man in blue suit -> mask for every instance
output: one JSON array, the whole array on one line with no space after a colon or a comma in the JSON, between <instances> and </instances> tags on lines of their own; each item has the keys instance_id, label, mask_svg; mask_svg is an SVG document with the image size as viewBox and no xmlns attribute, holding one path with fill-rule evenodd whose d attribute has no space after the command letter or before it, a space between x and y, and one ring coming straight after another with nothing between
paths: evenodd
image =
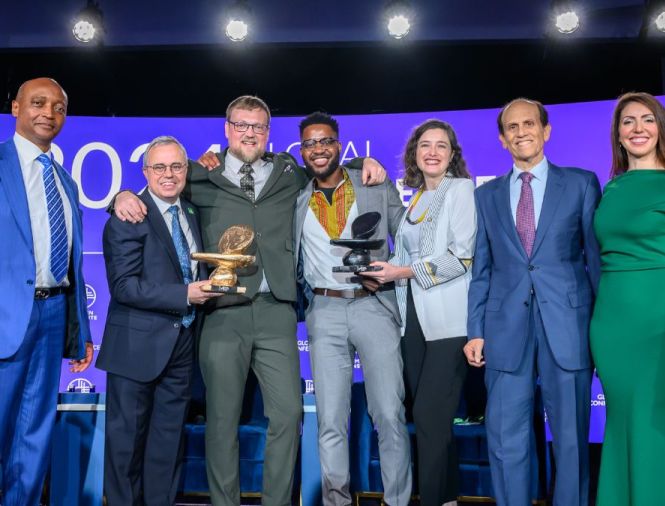
<instances>
[{"instance_id":1,"label":"man in blue suit","mask_svg":"<svg viewBox=\"0 0 665 506\"><path fill-rule=\"evenodd\" d=\"M181 447L186 413L190 397L194 350L196 305L219 295L202 291L201 287L209 282L193 280L208 278L205 265L190 261L190 254L202 249L197 212L193 205L180 197L187 176L187 156L184 148L175 138L164 136L153 140L145 150L143 171L149 187L139 197L147 208L146 220L137 224L122 221L113 215L104 228L103 247L111 299L97 367L107 371L107 409L104 481L105 494L108 506L145 505L170 505L174 503L179 482Z\"/></svg>"},{"instance_id":2,"label":"man in blue suit","mask_svg":"<svg viewBox=\"0 0 665 506\"><path fill-rule=\"evenodd\" d=\"M588 330L594 294L600 272L598 247L592 228L594 212L600 197L600 185L594 173L576 168L559 168L544 158L543 148L551 133L547 112L540 102L521 98L506 104L498 116L499 136L504 148L510 152L514 162L512 171L476 189L478 231L469 296L467 359L472 366L480 367L486 363L487 406L486 423L492 477L497 503L501 506L524 506L531 504L529 458L536 380L540 380L545 407L553 436L554 452L558 472L553 504L561 506L584 506L588 504L588 436L590 400L591 362L588 341Z\"/></svg>"},{"instance_id":3,"label":"man in blue suit","mask_svg":"<svg viewBox=\"0 0 665 506\"><path fill-rule=\"evenodd\" d=\"M51 144L65 122L68 98L63 89L53 79L39 78L23 83L12 103L12 114L16 119L16 132L12 139L0 144L0 305L0 386L0 455L2 471L2 495L0 501L4 506L38 505L45 473L48 465L51 436L54 423L62 357L71 358L70 367L73 372L85 371L92 359L93 351L88 322L85 289L82 272L82 228L76 183L52 157Z\"/></svg>"}]
</instances>

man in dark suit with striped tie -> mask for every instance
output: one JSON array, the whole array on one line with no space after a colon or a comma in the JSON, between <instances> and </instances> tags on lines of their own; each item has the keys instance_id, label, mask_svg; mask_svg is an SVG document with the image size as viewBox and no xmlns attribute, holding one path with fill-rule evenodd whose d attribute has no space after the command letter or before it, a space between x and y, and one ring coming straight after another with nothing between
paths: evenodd
<instances>
[{"instance_id":1,"label":"man in dark suit with striped tie","mask_svg":"<svg viewBox=\"0 0 665 506\"><path fill-rule=\"evenodd\" d=\"M148 210L146 220L137 224L122 221L112 215L104 228L103 247L111 299L97 367L107 371L106 447L104 477L105 495L109 506L173 504L179 480L181 445L185 418L190 396L197 311L194 306L218 295L201 291L207 276L206 267L190 261L190 253L202 249L197 212L193 205L180 197L186 181L187 157L184 147L173 137L158 137L149 144L144 154L143 171L149 186L140 197Z\"/></svg>"},{"instance_id":2,"label":"man in dark suit with striped tie","mask_svg":"<svg viewBox=\"0 0 665 506\"><path fill-rule=\"evenodd\" d=\"M84 371L92 361L93 350L88 323L85 289L82 272L82 229L76 184L52 156L51 143L63 127L69 99L61 86L50 78L37 78L22 84L12 104L12 114L16 119L16 132L13 138L0 144L0 238L0 363L0 465L2 472L0 503L5 506L33 506L39 503L43 480L48 466L51 435L54 424L62 357L71 358L70 367L73 372Z\"/></svg>"}]
</instances>

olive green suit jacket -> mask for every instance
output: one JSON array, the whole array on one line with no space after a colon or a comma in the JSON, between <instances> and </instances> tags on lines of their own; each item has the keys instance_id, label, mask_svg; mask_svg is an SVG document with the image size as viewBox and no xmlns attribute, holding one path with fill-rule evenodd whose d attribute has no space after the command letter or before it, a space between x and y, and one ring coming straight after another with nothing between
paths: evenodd
<instances>
[{"instance_id":1,"label":"olive green suit jacket","mask_svg":"<svg viewBox=\"0 0 665 506\"><path fill-rule=\"evenodd\" d=\"M216 299L217 308L244 303L253 298L260 286L264 272L272 293L276 299L287 302L296 302L296 284L293 263L293 236L292 225L296 199L300 191L310 179L292 156L286 153L266 153L263 158L272 160L273 169L260 194L253 203L243 191L223 175L226 151L217 155L222 165L210 171L195 162L191 162L186 185L183 196L199 208L200 222L204 251L216 252L220 236L231 225L247 225L255 231L255 240L248 253L256 255L256 265L238 270L238 285L247 288L245 295L225 295Z\"/></svg>"}]
</instances>

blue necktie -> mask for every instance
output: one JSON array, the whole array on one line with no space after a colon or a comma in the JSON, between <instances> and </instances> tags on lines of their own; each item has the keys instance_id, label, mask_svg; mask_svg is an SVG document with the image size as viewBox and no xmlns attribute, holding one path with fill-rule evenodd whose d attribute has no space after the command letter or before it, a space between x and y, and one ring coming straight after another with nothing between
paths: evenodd
<instances>
[{"instance_id":1,"label":"blue necktie","mask_svg":"<svg viewBox=\"0 0 665 506\"><path fill-rule=\"evenodd\" d=\"M40 154L37 159L43 167L43 179L45 190L50 233L50 270L55 280L58 285L62 282L67 273L68 267L68 245L63 202L55 181L53 164L51 158L45 154Z\"/></svg>"},{"instance_id":2,"label":"blue necktie","mask_svg":"<svg viewBox=\"0 0 665 506\"><path fill-rule=\"evenodd\" d=\"M193 275L190 262L190 251L178 217L179 210L178 206L174 205L168 209L172 216L172 225L171 229L174 245L177 253L185 284L187 285L193 281ZM195 312L193 306L189 313L182 318L182 325L187 328L191 325L195 317Z\"/></svg>"}]
</instances>

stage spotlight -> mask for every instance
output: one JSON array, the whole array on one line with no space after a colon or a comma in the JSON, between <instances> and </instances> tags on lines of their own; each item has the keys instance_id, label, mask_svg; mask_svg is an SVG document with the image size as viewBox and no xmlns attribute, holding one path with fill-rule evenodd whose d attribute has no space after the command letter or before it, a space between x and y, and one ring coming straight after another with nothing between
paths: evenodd
<instances>
[{"instance_id":1,"label":"stage spotlight","mask_svg":"<svg viewBox=\"0 0 665 506\"><path fill-rule=\"evenodd\" d=\"M391 0L386 6L384 12L384 17L386 21L386 27L389 35L393 38L398 40L403 38L408 35L411 30L413 22L413 11L409 2L405 0Z\"/></svg>"},{"instance_id":2,"label":"stage spotlight","mask_svg":"<svg viewBox=\"0 0 665 506\"><path fill-rule=\"evenodd\" d=\"M246 0L237 0L228 9L226 13L226 17L225 34L227 38L233 42L242 42L248 37L250 28L251 9L248 5Z\"/></svg>"},{"instance_id":3,"label":"stage spotlight","mask_svg":"<svg viewBox=\"0 0 665 506\"><path fill-rule=\"evenodd\" d=\"M578 14L573 10L569 10L561 13L556 16L555 25L558 31L563 34L569 34L575 32L579 28L580 24L580 20Z\"/></svg>"},{"instance_id":4,"label":"stage spotlight","mask_svg":"<svg viewBox=\"0 0 665 506\"><path fill-rule=\"evenodd\" d=\"M72 33L76 40L82 43L87 44L93 42L101 43L104 31L103 24L103 14L98 3L92 0L88 0L85 7L80 11L73 21Z\"/></svg>"},{"instance_id":5,"label":"stage spotlight","mask_svg":"<svg viewBox=\"0 0 665 506\"><path fill-rule=\"evenodd\" d=\"M392 17L388 20L387 27L389 35L396 39L401 39L406 36L409 32L411 27L409 20L406 16L402 15L397 15Z\"/></svg>"},{"instance_id":6,"label":"stage spotlight","mask_svg":"<svg viewBox=\"0 0 665 506\"><path fill-rule=\"evenodd\" d=\"M665 10L663 10L656 16L655 21L655 25L658 30L662 32L665 32Z\"/></svg>"},{"instance_id":7,"label":"stage spotlight","mask_svg":"<svg viewBox=\"0 0 665 506\"><path fill-rule=\"evenodd\" d=\"M239 42L245 40L247 36L249 31L248 26L244 21L235 19L230 19L226 26L225 34L231 41L235 42Z\"/></svg>"}]
</instances>

